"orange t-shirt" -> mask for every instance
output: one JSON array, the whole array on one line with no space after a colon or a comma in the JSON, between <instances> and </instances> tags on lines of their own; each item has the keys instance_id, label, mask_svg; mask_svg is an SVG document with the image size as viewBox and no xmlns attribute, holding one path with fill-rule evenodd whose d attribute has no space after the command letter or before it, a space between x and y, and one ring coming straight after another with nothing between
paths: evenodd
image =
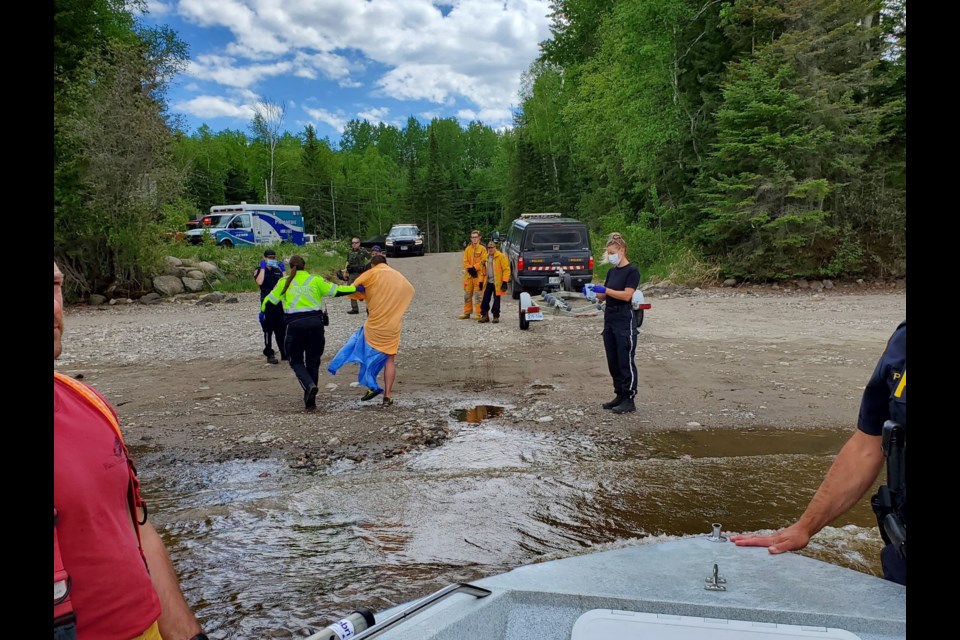
<instances>
[{"instance_id":1,"label":"orange t-shirt","mask_svg":"<svg viewBox=\"0 0 960 640\"><path fill-rule=\"evenodd\" d=\"M415 290L412 284L399 272L385 264L376 264L355 279L354 286L363 285L366 293L350 295L353 299L366 300L369 314L364 326L364 336L369 345L381 352L392 356L398 352L403 316L415 296Z\"/></svg>"}]
</instances>

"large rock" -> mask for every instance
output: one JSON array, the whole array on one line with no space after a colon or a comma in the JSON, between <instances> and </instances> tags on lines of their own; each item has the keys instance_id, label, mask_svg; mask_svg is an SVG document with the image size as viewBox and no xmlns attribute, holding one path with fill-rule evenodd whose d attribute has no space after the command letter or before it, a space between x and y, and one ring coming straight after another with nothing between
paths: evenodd
<instances>
[{"instance_id":1,"label":"large rock","mask_svg":"<svg viewBox=\"0 0 960 640\"><path fill-rule=\"evenodd\" d=\"M729 278L723 281L723 286L726 287L731 287L736 286L737 282L737 280L733 278Z\"/></svg>"},{"instance_id":2,"label":"large rock","mask_svg":"<svg viewBox=\"0 0 960 640\"><path fill-rule=\"evenodd\" d=\"M139 300L140 303L145 305L158 304L162 303L162 299L160 295L155 292L151 292L141 297Z\"/></svg>"},{"instance_id":3,"label":"large rock","mask_svg":"<svg viewBox=\"0 0 960 640\"><path fill-rule=\"evenodd\" d=\"M156 291L162 295L169 297L184 292L184 284L180 278L170 275L161 275L153 279L153 286Z\"/></svg>"},{"instance_id":4,"label":"large rock","mask_svg":"<svg viewBox=\"0 0 960 640\"><path fill-rule=\"evenodd\" d=\"M182 260L176 257L172 256L165 256L166 263L170 266L178 267L184 264Z\"/></svg>"},{"instance_id":5,"label":"large rock","mask_svg":"<svg viewBox=\"0 0 960 640\"><path fill-rule=\"evenodd\" d=\"M186 258L181 261L181 266L190 268L194 268L199 267L201 261L191 258Z\"/></svg>"},{"instance_id":6,"label":"large rock","mask_svg":"<svg viewBox=\"0 0 960 640\"><path fill-rule=\"evenodd\" d=\"M193 278L185 277L181 279L185 288L189 291L194 292L198 292L203 290L205 283L204 279L199 279Z\"/></svg>"},{"instance_id":7,"label":"large rock","mask_svg":"<svg viewBox=\"0 0 960 640\"><path fill-rule=\"evenodd\" d=\"M216 291L202 297L198 300L197 304L218 303L222 302L226 297L222 292L216 292Z\"/></svg>"},{"instance_id":8,"label":"large rock","mask_svg":"<svg viewBox=\"0 0 960 640\"><path fill-rule=\"evenodd\" d=\"M184 275L187 277L200 280L204 280L205 276L204 277L204 272L198 269L191 269Z\"/></svg>"},{"instance_id":9,"label":"large rock","mask_svg":"<svg viewBox=\"0 0 960 640\"><path fill-rule=\"evenodd\" d=\"M91 294L88 299L88 303L92 305L101 305L107 303L107 299L105 296L97 294Z\"/></svg>"},{"instance_id":10,"label":"large rock","mask_svg":"<svg viewBox=\"0 0 960 640\"><path fill-rule=\"evenodd\" d=\"M199 262L196 266L204 272L204 273L211 274L219 273L219 268L214 264L210 262L205 261Z\"/></svg>"},{"instance_id":11,"label":"large rock","mask_svg":"<svg viewBox=\"0 0 960 640\"><path fill-rule=\"evenodd\" d=\"M175 277L179 278L184 275L182 267L173 265L168 265L163 271L162 275Z\"/></svg>"}]
</instances>

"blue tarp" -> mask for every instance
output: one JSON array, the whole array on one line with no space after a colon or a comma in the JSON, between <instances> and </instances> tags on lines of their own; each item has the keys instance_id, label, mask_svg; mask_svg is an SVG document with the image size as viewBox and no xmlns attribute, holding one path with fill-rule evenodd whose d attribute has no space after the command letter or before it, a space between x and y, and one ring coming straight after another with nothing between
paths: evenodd
<instances>
[{"instance_id":1,"label":"blue tarp","mask_svg":"<svg viewBox=\"0 0 960 640\"><path fill-rule=\"evenodd\" d=\"M349 339L332 360L327 368L331 375L336 375L337 371L345 364L355 362L360 364L358 379L360 384L376 391L383 391L377 382L377 378L384 367L389 356L375 349L366 342L364 335L364 329L362 325Z\"/></svg>"}]
</instances>

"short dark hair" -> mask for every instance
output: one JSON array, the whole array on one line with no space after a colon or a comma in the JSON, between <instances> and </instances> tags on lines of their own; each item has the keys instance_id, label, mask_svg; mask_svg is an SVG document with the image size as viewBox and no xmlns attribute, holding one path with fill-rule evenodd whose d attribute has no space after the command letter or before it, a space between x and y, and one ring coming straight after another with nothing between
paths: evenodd
<instances>
[{"instance_id":1,"label":"short dark hair","mask_svg":"<svg viewBox=\"0 0 960 640\"><path fill-rule=\"evenodd\" d=\"M370 258L370 265L386 264L387 260L385 256L381 255L376 255Z\"/></svg>"},{"instance_id":2,"label":"short dark hair","mask_svg":"<svg viewBox=\"0 0 960 640\"><path fill-rule=\"evenodd\" d=\"M276 254L275 250L271 249L266 249L263 254L264 257L274 257L277 255Z\"/></svg>"}]
</instances>

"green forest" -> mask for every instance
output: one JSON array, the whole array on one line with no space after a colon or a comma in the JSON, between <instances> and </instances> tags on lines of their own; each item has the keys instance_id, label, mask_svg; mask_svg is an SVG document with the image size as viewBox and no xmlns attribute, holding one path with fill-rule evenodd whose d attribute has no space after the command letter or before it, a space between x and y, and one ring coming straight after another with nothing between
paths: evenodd
<instances>
[{"instance_id":1,"label":"green forest","mask_svg":"<svg viewBox=\"0 0 960 640\"><path fill-rule=\"evenodd\" d=\"M136 19L128 0L54 0L54 254L78 295L96 292L118 282L137 283L172 250L163 237L215 205L244 201L300 205L308 232L329 240L384 234L394 222L414 222L425 231L428 252L458 250L473 227L488 235L525 211L557 211L590 223L596 243L609 231L621 231L643 273L688 280L727 278L772 281L803 277L903 277L906 273L906 10L904 1L827 0L554 0L550 34L524 76L512 127L500 132L480 122L408 119L403 128L360 120L349 121L336 146L309 126L295 134L285 131L284 105L262 101L246 130L186 130L165 102L167 86L188 61L188 50L173 30L147 28Z\"/></svg>"}]
</instances>

